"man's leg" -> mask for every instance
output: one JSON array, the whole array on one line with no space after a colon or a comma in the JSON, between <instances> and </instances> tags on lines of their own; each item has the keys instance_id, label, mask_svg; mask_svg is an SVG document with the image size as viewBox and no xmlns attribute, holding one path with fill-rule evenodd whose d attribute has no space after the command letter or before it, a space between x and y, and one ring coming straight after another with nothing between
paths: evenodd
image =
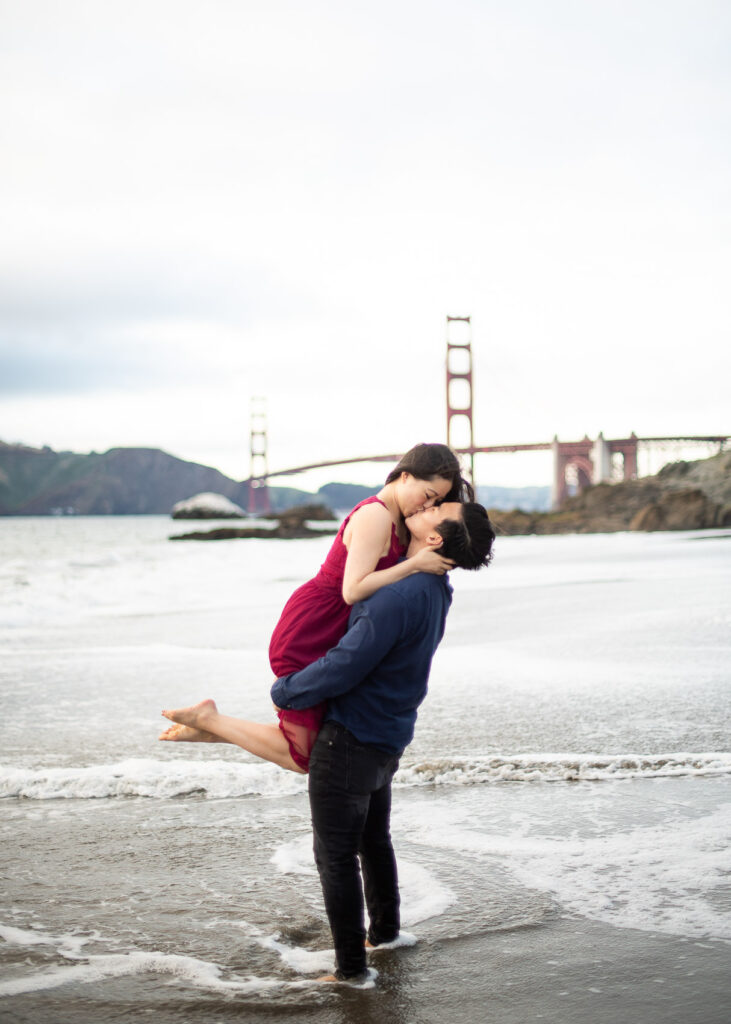
<instances>
[{"instance_id":1,"label":"man's leg","mask_svg":"<svg viewBox=\"0 0 731 1024\"><path fill-rule=\"evenodd\" d=\"M352 793L348 786L348 733L331 723L325 723L310 755L309 792L313 827L315 860L320 877L325 905L335 948L338 978L354 978L366 971L363 898L357 853L369 808L370 793Z\"/></svg>"},{"instance_id":2,"label":"man's leg","mask_svg":"<svg viewBox=\"0 0 731 1024\"><path fill-rule=\"evenodd\" d=\"M397 938L400 928L400 900L396 862L390 834L391 783L390 778L383 787L372 794L359 849L365 894L370 922L367 939L373 945L390 942Z\"/></svg>"}]
</instances>

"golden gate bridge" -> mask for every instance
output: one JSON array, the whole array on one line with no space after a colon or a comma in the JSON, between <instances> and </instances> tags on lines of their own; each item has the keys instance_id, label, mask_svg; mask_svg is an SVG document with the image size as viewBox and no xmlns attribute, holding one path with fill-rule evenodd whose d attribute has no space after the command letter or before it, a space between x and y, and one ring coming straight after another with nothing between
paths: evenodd
<instances>
[{"instance_id":1,"label":"golden gate bridge","mask_svg":"<svg viewBox=\"0 0 731 1024\"><path fill-rule=\"evenodd\" d=\"M697 435L650 437L638 437L634 432L625 438L606 439L601 432L594 440L587 436L577 441L561 441L555 436L551 441L481 446L474 444L473 425L473 373L470 317L447 316L446 397L446 443L469 464L468 474L475 485L474 455L487 454L551 451L553 455L552 508L559 508L571 490L581 490L598 482L637 478L639 446L716 446L721 452L731 440L731 435ZM250 474L248 480L249 512L268 512L270 507L267 483L273 478L295 475L314 470L360 463L398 462L404 452L323 460L276 471L268 470L266 411L264 399L252 399L250 440ZM458 432L466 445L454 442Z\"/></svg>"}]
</instances>

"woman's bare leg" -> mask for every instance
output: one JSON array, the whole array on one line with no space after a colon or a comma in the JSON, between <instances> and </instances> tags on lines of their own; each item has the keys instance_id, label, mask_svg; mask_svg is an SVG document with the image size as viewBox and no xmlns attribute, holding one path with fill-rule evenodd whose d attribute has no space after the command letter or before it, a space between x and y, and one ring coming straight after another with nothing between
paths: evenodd
<instances>
[{"instance_id":1,"label":"woman's bare leg","mask_svg":"<svg viewBox=\"0 0 731 1024\"><path fill-rule=\"evenodd\" d=\"M168 729L158 738L176 741L201 742L226 742L236 745L258 757L276 764L281 767L302 774L306 773L292 759L288 742L277 725L252 722L221 715L213 700L206 700L187 708L162 711L163 716L185 728L184 734L176 734L176 729Z\"/></svg>"}]
</instances>

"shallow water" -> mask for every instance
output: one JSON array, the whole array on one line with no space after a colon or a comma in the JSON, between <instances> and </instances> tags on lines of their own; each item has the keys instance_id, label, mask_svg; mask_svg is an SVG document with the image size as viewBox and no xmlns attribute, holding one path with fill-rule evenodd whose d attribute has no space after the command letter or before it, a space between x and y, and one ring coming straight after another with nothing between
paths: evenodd
<instances>
[{"instance_id":1,"label":"shallow water","mask_svg":"<svg viewBox=\"0 0 731 1024\"><path fill-rule=\"evenodd\" d=\"M457 970L478 949L501 964L502 1020L539 1015L507 990L520 987L520 959L499 950L524 950L524 972L542 971L550 988L551 958L560 954L556 1000L565 974L594 1003L566 929L579 928L588 943L605 934L604 965L644 934L643 948L673 958L676 983L689 956L708 993L717 985L713 964L727 962L731 928L727 850L731 836L730 541L724 534L672 534L500 539L493 567L481 574L452 573L455 601L416 731L397 778L393 827L402 878L404 929L418 944L372 956L380 974L374 994L324 992L311 981L333 963L312 859L305 782L232 748L157 744L159 709L214 695L226 712L270 721L267 639L290 589L313 573L326 554L329 540L170 544L175 525L161 517L0 520L0 666L4 728L0 775L5 892L0 902L0 996L15 1019L40 1021L170 1012L173 1019L224 1019L236 1009L271 1020L344 1013L344 1019L370 1019L367 998L388 999L393 1019L434 1021L452 963L451 1016L471 1004ZM675 1019L642 972L632 997L660 1007L656 1020ZM495 995L496 978L483 975L484 992Z\"/></svg>"}]
</instances>

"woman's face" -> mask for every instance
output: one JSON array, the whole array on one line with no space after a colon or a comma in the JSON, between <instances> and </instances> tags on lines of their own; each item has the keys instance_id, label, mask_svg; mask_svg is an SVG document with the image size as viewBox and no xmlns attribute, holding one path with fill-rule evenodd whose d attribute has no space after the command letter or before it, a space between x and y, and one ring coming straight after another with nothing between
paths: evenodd
<instances>
[{"instance_id":1,"label":"woman's face","mask_svg":"<svg viewBox=\"0 0 731 1024\"><path fill-rule=\"evenodd\" d=\"M428 480L423 480L403 471L397 485L396 495L401 513L405 518L425 508L433 506L434 502L445 497L452 488L452 481L438 476Z\"/></svg>"},{"instance_id":2,"label":"woman's face","mask_svg":"<svg viewBox=\"0 0 731 1024\"><path fill-rule=\"evenodd\" d=\"M424 539L430 534L434 533L438 525L447 520L459 521L463 515L463 505L459 502L449 502L444 501L417 511L408 519L406 524L412 536L420 540Z\"/></svg>"}]
</instances>

